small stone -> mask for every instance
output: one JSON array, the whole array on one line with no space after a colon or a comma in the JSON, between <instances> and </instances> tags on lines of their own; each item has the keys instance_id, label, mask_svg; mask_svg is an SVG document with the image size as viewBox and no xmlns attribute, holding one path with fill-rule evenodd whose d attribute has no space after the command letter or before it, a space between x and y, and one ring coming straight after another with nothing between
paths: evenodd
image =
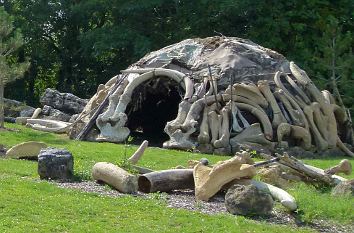
<instances>
[{"instance_id":1,"label":"small stone","mask_svg":"<svg viewBox=\"0 0 354 233\"><path fill-rule=\"evenodd\" d=\"M266 193L259 190L252 184L248 185L243 185L235 184L228 190L225 196L225 204L227 209L231 214L248 216L269 215L271 212L273 207L274 201L269 193Z\"/></svg>"},{"instance_id":2,"label":"small stone","mask_svg":"<svg viewBox=\"0 0 354 233\"><path fill-rule=\"evenodd\" d=\"M333 196L354 196L354 179L351 180L343 181L333 188L332 193Z\"/></svg>"},{"instance_id":3,"label":"small stone","mask_svg":"<svg viewBox=\"0 0 354 233\"><path fill-rule=\"evenodd\" d=\"M209 164L209 160L206 158L202 158L198 161L201 163L206 166L210 165Z\"/></svg>"},{"instance_id":4,"label":"small stone","mask_svg":"<svg viewBox=\"0 0 354 233\"><path fill-rule=\"evenodd\" d=\"M45 143L41 142L29 141L31 142L26 142L18 144L10 148L6 153L6 157L13 158L21 159L22 158L33 159L37 159L38 154L40 153L41 149L46 148L47 146Z\"/></svg>"},{"instance_id":5,"label":"small stone","mask_svg":"<svg viewBox=\"0 0 354 233\"><path fill-rule=\"evenodd\" d=\"M4 146L1 144L0 145L0 156L4 156L6 154L6 150Z\"/></svg>"},{"instance_id":6,"label":"small stone","mask_svg":"<svg viewBox=\"0 0 354 233\"><path fill-rule=\"evenodd\" d=\"M50 148L46 148L41 150L38 156L38 173L41 179L48 179L67 180L71 178L73 174L73 157L71 153L65 149Z\"/></svg>"}]
</instances>

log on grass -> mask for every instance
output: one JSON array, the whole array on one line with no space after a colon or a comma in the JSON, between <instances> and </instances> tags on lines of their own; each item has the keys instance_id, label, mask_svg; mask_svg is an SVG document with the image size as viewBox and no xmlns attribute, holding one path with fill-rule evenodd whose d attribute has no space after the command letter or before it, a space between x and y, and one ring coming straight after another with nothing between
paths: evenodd
<instances>
[{"instance_id":1,"label":"log on grass","mask_svg":"<svg viewBox=\"0 0 354 233\"><path fill-rule=\"evenodd\" d=\"M104 182L105 183L111 186L116 189L120 192L125 193L135 193L137 190L137 177L129 173L123 169L113 164L105 162L97 162L93 167L92 172L92 176L95 180Z\"/></svg>"},{"instance_id":2,"label":"log on grass","mask_svg":"<svg viewBox=\"0 0 354 233\"><path fill-rule=\"evenodd\" d=\"M194 189L193 169L172 169L168 170L164 170L149 173L139 176L138 181L139 192L140 191L147 193L160 191L161 192L168 192L173 190L188 189Z\"/></svg>"}]
</instances>

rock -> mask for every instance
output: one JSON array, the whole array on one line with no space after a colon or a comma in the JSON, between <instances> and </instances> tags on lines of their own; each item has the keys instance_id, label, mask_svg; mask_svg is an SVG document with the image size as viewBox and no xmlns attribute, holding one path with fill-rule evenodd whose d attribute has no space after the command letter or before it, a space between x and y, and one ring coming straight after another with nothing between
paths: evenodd
<instances>
[{"instance_id":1,"label":"rock","mask_svg":"<svg viewBox=\"0 0 354 233\"><path fill-rule=\"evenodd\" d=\"M28 106L24 103L14 100L4 98L4 115L8 117L19 117L17 116L26 117L31 117L35 109L35 108Z\"/></svg>"},{"instance_id":2,"label":"rock","mask_svg":"<svg viewBox=\"0 0 354 233\"><path fill-rule=\"evenodd\" d=\"M11 123L16 123L16 118L12 117L4 117L4 122Z\"/></svg>"},{"instance_id":3,"label":"rock","mask_svg":"<svg viewBox=\"0 0 354 233\"><path fill-rule=\"evenodd\" d=\"M285 179L282 176L282 171L278 165L271 165L273 166L265 167L261 168L258 172L258 174L260 177L261 181L268 183L280 188L284 189L288 187L289 186L289 182Z\"/></svg>"},{"instance_id":4,"label":"rock","mask_svg":"<svg viewBox=\"0 0 354 233\"><path fill-rule=\"evenodd\" d=\"M207 201L219 191L226 184L230 182L235 179L246 178L251 178L256 175L256 169L252 166L244 163L237 156L228 160L218 162L213 168L208 167L200 163L197 164L194 168L193 173L195 185L195 195L197 200L202 200Z\"/></svg>"},{"instance_id":5,"label":"rock","mask_svg":"<svg viewBox=\"0 0 354 233\"><path fill-rule=\"evenodd\" d=\"M82 99L70 93L61 93L58 91L54 89L47 88L45 92L40 99L40 102L44 105L48 105L54 108L64 112L64 113L73 114L81 113L88 101L84 99Z\"/></svg>"},{"instance_id":6,"label":"rock","mask_svg":"<svg viewBox=\"0 0 354 233\"><path fill-rule=\"evenodd\" d=\"M304 150L303 148L296 146L295 147L291 147L285 151L287 152L289 156L292 156L296 158L314 158L315 156L313 152ZM285 152L283 151L279 153Z\"/></svg>"},{"instance_id":7,"label":"rock","mask_svg":"<svg viewBox=\"0 0 354 233\"><path fill-rule=\"evenodd\" d=\"M199 161L200 163L206 166L210 165L209 164L209 160L206 158L201 158Z\"/></svg>"},{"instance_id":8,"label":"rock","mask_svg":"<svg viewBox=\"0 0 354 233\"><path fill-rule=\"evenodd\" d=\"M45 143L41 142L29 141L31 142L26 142L18 144L10 148L6 153L6 157L11 158L15 158L19 159L23 158L32 159L37 159L37 157L42 149L47 147L47 145Z\"/></svg>"},{"instance_id":9,"label":"rock","mask_svg":"<svg viewBox=\"0 0 354 233\"><path fill-rule=\"evenodd\" d=\"M354 179L351 180L343 181L333 188L332 193L333 196L354 196Z\"/></svg>"},{"instance_id":10,"label":"rock","mask_svg":"<svg viewBox=\"0 0 354 233\"><path fill-rule=\"evenodd\" d=\"M28 108L23 109L20 113L20 117L31 117L33 114L35 110L36 109L28 106Z\"/></svg>"},{"instance_id":11,"label":"rock","mask_svg":"<svg viewBox=\"0 0 354 233\"><path fill-rule=\"evenodd\" d=\"M5 149L4 145L0 144L0 156L4 156L6 153L6 147Z\"/></svg>"},{"instance_id":12,"label":"rock","mask_svg":"<svg viewBox=\"0 0 354 233\"><path fill-rule=\"evenodd\" d=\"M42 110L42 114L44 115L44 119L56 120L65 122L69 122L71 118L71 115L65 113L59 110L47 105L45 105Z\"/></svg>"},{"instance_id":13,"label":"rock","mask_svg":"<svg viewBox=\"0 0 354 233\"><path fill-rule=\"evenodd\" d=\"M41 150L38 156L38 173L41 179L48 179L67 180L71 178L73 174L73 163L74 165L73 157L71 153L65 149L50 148L46 148Z\"/></svg>"},{"instance_id":14,"label":"rock","mask_svg":"<svg viewBox=\"0 0 354 233\"><path fill-rule=\"evenodd\" d=\"M75 114L71 116L69 120L69 123L74 123L78 118L80 114Z\"/></svg>"},{"instance_id":15,"label":"rock","mask_svg":"<svg viewBox=\"0 0 354 233\"><path fill-rule=\"evenodd\" d=\"M273 206L274 202L270 194L259 190L253 185L242 185L236 184L231 187L227 192L225 196L225 205L227 209L231 214L249 216L268 215L271 213Z\"/></svg>"},{"instance_id":16,"label":"rock","mask_svg":"<svg viewBox=\"0 0 354 233\"><path fill-rule=\"evenodd\" d=\"M27 124L27 120L32 118L28 117L16 117L15 123L17 124L26 125Z\"/></svg>"}]
</instances>

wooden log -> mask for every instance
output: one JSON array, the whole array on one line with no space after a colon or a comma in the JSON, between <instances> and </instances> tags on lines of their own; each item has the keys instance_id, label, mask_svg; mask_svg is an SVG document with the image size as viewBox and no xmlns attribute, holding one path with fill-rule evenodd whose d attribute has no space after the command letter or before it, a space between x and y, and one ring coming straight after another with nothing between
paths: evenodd
<instances>
[{"instance_id":1,"label":"wooden log","mask_svg":"<svg viewBox=\"0 0 354 233\"><path fill-rule=\"evenodd\" d=\"M168 170L164 170L149 173L139 176L138 181L138 190L147 193L160 191L161 192L168 192L173 190L186 189L194 189L193 169L172 169Z\"/></svg>"},{"instance_id":2,"label":"wooden log","mask_svg":"<svg viewBox=\"0 0 354 233\"><path fill-rule=\"evenodd\" d=\"M92 176L95 180L104 182L118 190L119 192L126 193L135 193L137 190L138 185L137 184L137 177L129 173L123 169L113 164L105 162L99 162L94 165L92 171Z\"/></svg>"},{"instance_id":3,"label":"wooden log","mask_svg":"<svg viewBox=\"0 0 354 233\"><path fill-rule=\"evenodd\" d=\"M314 183L322 184L322 185L334 187L338 182L337 179L331 176L324 173L318 172L317 170L313 169L310 168L298 160L285 154L282 156L276 154L280 159L279 163L289 167L293 169L303 175L309 182Z\"/></svg>"}]
</instances>

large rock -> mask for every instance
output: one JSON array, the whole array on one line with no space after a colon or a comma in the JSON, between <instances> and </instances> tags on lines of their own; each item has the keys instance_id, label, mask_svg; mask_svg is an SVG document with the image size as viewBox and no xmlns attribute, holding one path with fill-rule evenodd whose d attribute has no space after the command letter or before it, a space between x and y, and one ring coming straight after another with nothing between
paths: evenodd
<instances>
[{"instance_id":1,"label":"large rock","mask_svg":"<svg viewBox=\"0 0 354 233\"><path fill-rule=\"evenodd\" d=\"M42 110L42 114L44 115L44 119L56 120L60 121L69 122L71 117L71 115L65 113L59 110L47 105L45 105Z\"/></svg>"},{"instance_id":2,"label":"large rock","mask_svg":"<svg viewBox=\"0 0 354 233\"><path fill-rule=\"evenodd\" d=\"M6 157L11 158L17 158L19 159L23 158L32 159L36 159L42 149L47 147L47 145L45 143L41 142L29 141L31 142L26 142L18 144L10 148L6 153Z\"/></svg>"},{"instance_id":3,"label":"large rock","mask_svg":"<svg viewBox=\"0 0 354 233\"><path fill-rule=\"evenodd\" d=\"M354 196L354 179L351 180L343 181L333 188L332 193L333 196Z\"/></svg>"},{"instance_id":4,"label":"large rock","mask_svg":"<svg viewBox=\"0 0 354 233\"><path fill-rule=\"evenodd\" d=\"M225 196L225 205L227 209L231 214L238 215L250 216L261 215L267 215L271 213L273 206L274 202L270 194L259 190L252 184L248 185L243 185L235 184L228 190Z\"/></svg>"},{"instance_id":5,"label":"large rock","mask_svg":"<svg viewBox=\"0 0 354 233\"><path fill-rule=\"evenodd\" d=\"M24 103L14 100L4 98L4 115L8 117L19 117L17 116L26 117L31 117L35 109L34 107L28 106Z\"/></svg>"},{"instance_id":6,"label":"large rock","mask_svg":"<svg viewBox=\"0 0 354 233\"><path fill-rule=\"evenodd\" d=\"M46 148L41 150L38 156L38 173L41 179L48 179L67 180L71 178L73 174L73 163L74 165L73 157L71 153L65 149L50 148Z\"/></svg>"},{"instance_id":7,"label":"large rock","mask_svg":"<svg viewBox=\"0 0 354 233\"><path fill-rule=\"evenodd\" d=\"M48 105L54 108L64 112L66 113L73 114L81 113L88 101L84 99L82 99L70 93L61 93L58 91L54 89L47 88L45 92L40 99L40 102L44 105Z\"/></svg>"}]
</instances>

